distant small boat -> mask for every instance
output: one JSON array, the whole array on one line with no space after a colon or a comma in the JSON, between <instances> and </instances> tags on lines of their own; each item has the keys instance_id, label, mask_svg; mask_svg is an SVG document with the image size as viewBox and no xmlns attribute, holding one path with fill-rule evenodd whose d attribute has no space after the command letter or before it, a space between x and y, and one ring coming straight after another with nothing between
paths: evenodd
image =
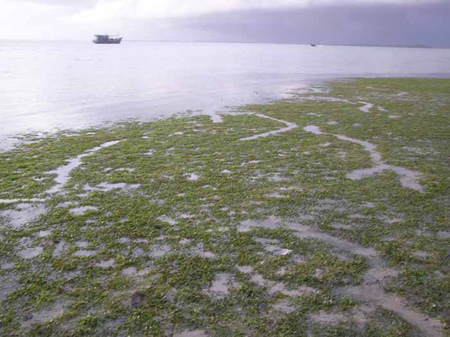
<instances>
[{"instance_id":1,"label":"distant small boat","mask_svg":"<svg viewBox=\"0 0 450 337\"><path fill-rule=\"evenodd\" d=\"M115 37L108 35L95 35L95 37L93 41L96 44L120 44L123 38L114 36Z\"/></svg>"},{"instance_id":2,"label":"distant small boat","mask_svg":"<svg viewBox=\"0 0 450 337\"><path fill-rule=\"evenodd\" d=\"M310 43L311 47L316 47L316 44L311 44Z\"/></svg>"}]
</instances>

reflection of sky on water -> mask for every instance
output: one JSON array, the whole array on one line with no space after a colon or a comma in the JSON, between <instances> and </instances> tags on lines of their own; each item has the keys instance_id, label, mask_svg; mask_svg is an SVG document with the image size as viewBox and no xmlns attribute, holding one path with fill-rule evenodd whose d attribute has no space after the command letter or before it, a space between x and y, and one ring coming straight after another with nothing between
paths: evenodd
<instances>
[{"instance_id":1,"label":"reflection of sky on water","mask_svg":"<svg viewBox=\"0 0 450 337\"><path fill-rule=\"evenodd\" d=\"M418 76L426 74L450 74L450 50L318 46L242 44L167 43L126 42L119 46L74 42L0 42L2 61L0 65L0 115L2 122L0 126L0 136L21 133L28 130L46 131L56 128L74 128L131 118L152 119L190 110L201 110L207 113L222 110L224 106L261 102L280 97L297 88L303 87L313 80L346 76Z\"/></svg>"}]
</instances>

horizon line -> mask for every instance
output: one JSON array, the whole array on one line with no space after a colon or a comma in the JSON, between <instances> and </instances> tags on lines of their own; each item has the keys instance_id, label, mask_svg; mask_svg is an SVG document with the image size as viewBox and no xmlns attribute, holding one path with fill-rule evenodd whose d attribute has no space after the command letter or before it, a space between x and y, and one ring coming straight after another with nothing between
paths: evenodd
<instances>
[{"instance_id":1,"label":"horizon line","mask_svg":"<svg viewBox=\"0 0 450 337\"><path fill-rule=\"evenodd\" d=\"M419 44L410 45L392 44L375 44L353 43L331 43L309 42L283 42L265 41L267 42L259 41L246 41L224 40L177 40L161 39L163 40L156 39L124 38L123 42L139 42L162 43L212 43L235 44L250 44L273 45L305 45L326 46L360 47L396 48L426 49L450 49L450 46L434 46ZM36 39L14 38L0 38L0 41L6 41L10 42L14 41L19 42L90 42L92 41L79 38L67 39L56 38L52 39Z\"/></svg>"}]
</instances>

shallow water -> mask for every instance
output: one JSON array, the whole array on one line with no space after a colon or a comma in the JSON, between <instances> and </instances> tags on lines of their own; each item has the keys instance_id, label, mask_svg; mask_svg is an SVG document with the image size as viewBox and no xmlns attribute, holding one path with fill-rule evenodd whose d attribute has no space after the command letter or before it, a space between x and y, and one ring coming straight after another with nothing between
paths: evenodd
<instances>
[{"instance_id":1,"label":"shallow water","mask_svg":"<svg viewBox=\"0 0 450 337\"><path fill-rule=\"evenodd\" d=\"M389 170L394 172L400 176L400 182L402 186L415 190L419 192L424 192L423 187L418 183L420 175L419 173L400 167L385 164L381 164L372 168L356 170L352 172L347 174L346 177L352 180L360 180L365 178L372 177L373 175L382 173L384 171Z\"/></svg>"},{"instance_id":2,"label":"shallow water","mask_svg":"<svg viewBox=\"0 0 450 337\"><path fill-rule=\"evenodd\" d=\"M333 325L338 325L341 321L346 320L346 317L341 313L335 313L337 314L322 312L309 316L314 321L322 324Z\"/></svg>"},{"instance_id":3,"label":"shallow water","mask_svg":"<svg viewBox=\"0 0 450 337\"><path fill-rule=\"evenodd\" d=\"M203 330L195 330L191 331L186 331L179 333L174 334L173 337L208 337L208 334Z\"/></svg>"},{"instance_id":4,"label":"shallow water","mask_svg":"<svg viewBox=\"0 0 450 337\"><path fill-rule=\"evenodd\" d=\"M275 282L267 280L260 274L253 274L251 277L251 281L262 287L267 287L270 294L275 294L278 292L282 293L282 294L290 297L299 296L306 294L315 293L316 289L304 286L296 287L293 289L288 289L285 284L279 282Z\"/></svg>"},{"instance_id":5,"label":"shallow water","mask_svg":"<svg viewBox=\"0 0 450 337\"><path fill-rule=\"evenodd\" d=\"M0 276L0 301L2 301L13 291L19 288L19 286L17 282L17 276L13 273L9 273L1 275Z\"/></svg>"},{"instance_id":6,"label":"shallow water","mask_svg":"<svg viewBox=\"0 0 450 337\"><path fill-rule=\"evenodd\" d=\"M265 247L265 250L275 255L280 256L284 256L288 255L292 253L292 250L286 249L273 245L269 245Z\"/></svg>"},{"instance_id":7,"label":"shallow water","mask_svg":"<svg viewBox=\"0 0 450 337\"><path fill-rule=\"evenodd\" d=\"M30 259L38 256L43 252L43 248L39 246L31 248L29 248L18 252L19 256L25 259Z\"/></svg>"},{"instance_id":8,"label":"shallow water","mask_svg":"<svg viewBox=\"0 0 450 337\"><path fill-rule=\"evenodd\" d=\"M364 106L360 107L360 111L367 113L371 112L370 111L374 106L374 104L366 102L358 102L365 105Z\"/></svg>"},{"instance_id":9,"label":"shallow water","mask_svg":"<svg viewBox=\"0 0 450 337\"><path fill-rule=\"evenodd\" d=\"M204 250L203 244L198 244L197 246L192 249L190 253L196 255L198 255L204 258L211 259L212 259L216 258L216 254L215 254L211 252L207 251Z\"/></svg>"},{"instance_id":10,"label":"shallow water","mask_svg":"<svg viewBox=\"0 0 450 337\"><path fill-rule=\"evenodd\" d=\"M257 116L261 118L269 119L286 125L286 127L272 131L256 135L250 137L242 138L241 141L247 141L256 139L260 138L264 138L269 136L287 132L298 127L295 123L293 123L278 119L264 115L260 114L254 114Z\"/></svg>"},{"instance_id":11,"label":"shallow water","mask_svg":"<svg viewBox=\"0 0 450 337\"><path fill-rule=\"evenodd\" d=\"M45 199L29 198L31 199L0 199L0 204L6 204L23 203L32 203L41 202L45 202Z\"/></svg>"},{"instance_id":12,"label":"shallow water","mask_svg":"<svg viewBox=\"0 0 450 337\"><path fill-rule=\"evenodd\" d=\"M56 174L55 181L56 185L49 189L46 193L52 194L61 192L64 185L68 182L71 171L75 169L80 166L82 162L81 163L82 158L89 156L102 149L118 144L121 141L111 141L103 144L97 147L95 147L76 157L68 160L68 164L61 166L54 170L47 173Z\"/></svg>"},{"instance_id":13,"label":"shallow water","mask_svg":"<svg viewBox=\"0 0 450 337\"><path fill-rule=\"evenodd\" d=\"M237 269L241 272L245 274L249 274L253 272L253 267L249 266L238 266Z\"/></svg>"},{"instance_id":14,"label":"shallow water","mask_svg":"<svg viewBox=\"0 0 450 337\"><path fill-rule=\"evenodd\" d=\"M420 173L404 168L387 164L383 161L380 153L376 151L376 145L369 142L356 139L344 135L336 134L328 134L321 131L319 127L312 125L304 127L304 131L312 133L316 135L331 135L341 140L361 145L369 154L374 165L372 168L367 168L356 170L345 175L347 178L353 180L359 180L373 176L387 170L393 171L400 176L400 182L403 187L409 188L417 191L423 193L424 191L422 187L419 183Z\"/></svg>"},{"instance_id":15,"label":"shallow water","mask_svg":"<svg viewBox=\"0 0 450 337\"><path fill-rule=\"evenodd\" d=\"M294 230L294 235L300 238L311 238L323 241L331 245L340 250L367 258L370 267L363 276L363 281L361 285L342 288L337 288L336 292L361 300L370 302L389 310L393 311L410 323L419 327L428 336L442 336L442 326L438 321L405 306L402 299L389 294L385 292L382 286L382 282L387 278L395 277L399 272L394 269L386 267L386 263L380 258L375 250L371 248L366 248L352 242L324 233L316 231L314 228L306 226L296 226L292 223L286 223L277 218L273 217L263 221L247 221L243 222L238 230L242 228L245 233L255 227L260 227L269 229L286 228ZM297 296L303 293L308 293L316 291L311 288L303 287L293 290L289 290L285 288L284 284L280 283L271 284L259 274L253 274L251 280L261 286L269 286L269 292L274 293L279 291L288 296ZM246 267L237 267L241 272L248 273L252 273L253 269L243 269Z\"/></svg>"},{"instance_id":16,"label":"shallow water","mask_svg":"<svg viewBox=\"0 0 450 337\"><path fill-rule=\"evenodd\" d=\"M328 234L320 232L309 226L302 225L301 223L287 222L275 217L271 217L267 219L259 221L251 220L247 220L241 223L238 227L238 232L248 232L255 228L278 229L283 228L295 231L294 235L300 238L310 238L324 241L340 250L345 250L357 255L369 258L378 256L374 249L362 247L349 241L343 240Z\"/></svg>"},{"instance_id":17,"label":"shallow water","mask_svg":"<svg viewBox=\"0 0 450 337\"><path fill-rule=\"evenodd\" d=\"M444 231L440 231L439 233L438 231L438 236L443 239L450 239L450 231L446 232Z\"/></svg>"},{"instance_id":18,"label":"shallow water","mask_svg":"<svg viewBox=\"0 0 450 337\"><path fill-rule=\"evenodd\" d=\"M97 251L81 250L77 250L73 255L73 256L78 257L89 257L94 255L97 254Z\"/></svg>"},{"instance_id":19,"label":"shallow water","mask_svg":"<svg viewBox=\"0 0 450 337\"><path fill-rule=\"evenodd\" d=\"M159 220L163 222L165 222L171 225L174 225L178 222L172 218L169 217L164 215L165 216L161 216L156 219Z\"/></svg>"},{"instance_id":20,"label":"shallow water","mask_svg":"<svg viewBox=\"0 0 450 337\"><path fill-rule=\"evenodd\" d=\"M64 241L58 241L55 245L55 247L52 254L53 257L58 257L62 255L66 250L68 248L68 244Z\"/></svg>"},{"instance_id":21,"label":"shallow water","mask_svg":"<svg viewBox=\"0 0 450 337\"><path fill-rule=\"evenodd\" d=\"M76 247L81 248L85 248L90 244L86 241L77 241L75 244Z\"/></svg>"},{"instance_id":22,"label":"shallow water","mask_svg":"<svg viewBox=\"0 0 450 337\"><path fill-rule=\"evenodd\" d=\"M44 238L49 236L52 232L51 230L47 230L43 231L39 231L38 235L40 238Z\"/></svg>"},{"instance_id":23,"label":"shallow water","mask_svg":"<svg viewBox=\"0 0 450 337\"><path fill-rule=\"evenodd\" d=\"M11 269L15 267L16 264L13 262L8 262L10 263L6 263L2 264L0 269L3 270Z\"/></svg>"},{"instance_id":24,"label":"shallow water","mask_svg":"<svg viewBox=\"0 0 450 337\"><path fill-rule=\"evenodd\" d=\"M151 252L149 255L156 258L164 256L170 252L171 251L171 247L167 245L154 245L150 247L151 251Z\"/></svg>"},{"instance_id":25,"label":"shallow water","mask_svg":"<svg viewBox=\"0 0 450 337\"><path fill-rule=\"evenodd\" d=\"M65 309L68 305L68 303L64 301L60 300L56 300L52 305L48 305L43 309L39 311L34 311L30 319L29 319L20 323L22 326L27 327L34 325L32 324L42 323L54 319L63 314Z\"/></svg>"},{"instance_id":26,"label":"shallow water","mask_svg":"<svg viewBox=\"0 0 450 337\"><path fill-rule=\"evenodd\" d=\"M281 300L277 302L272 306L273 310L280 311L286 313L290 313L296 310L293 306L291 306L288 300Z\"/></svg>"},{"instance_id":27,"label":"shallow water","mask_svg":"<svg viewBox=\"0 0 450 337\"><path fill-rule=\"evenodd\" d=\"M89 206L85 206L81 207L70 209L69 213L73 215L82 215L87 212L90 211L98 211L98 209L97 207Z\"/></svg>"},{"instance_id":28,"label":"shallow water","mask_svg":"<svg viewBox=\"0 0 450 337\"><path fill-rule=\"evenodd\" d=\"M190 173L192 174L188 174L184 175L188 178L185 178L190 181L197 181L200 177L200 176L194 173Z\"/></svg>"},{"instance_id":29,"label":"shallow water","mask_svg":"<svg viewBox=\"0 0 450 337\"><path fill-rule=\"evenodd\" d=\"M117 183L111 183L103 182L93 187L89 185L85 185L83 188L86 192L90 192L99 191L107 192L112 191L117 189L122 190L133 190L138 188L142 185L138 184Z\"/></svg>"},{"instance_id":30,"label":"shallow water","mask_svg":"<svg viewBox=\"0 0 450 337\"><path fill-rule=\"evenodd\" d=\"M365 285L354 287L343 288L340 293L359 299L373 302L388 310L390 310L401 316L405 320L421 329L425 334L426 336L435 337L442 337L442 328L440 323L436 320L428 317L418 312L412 310L404 306L400 298L385 293L381 286L377 284L373 284L369 285Z\"/></svg>"},{"instance_id":31,"label":"shallow water","mask_svg":"<svg viewBox=\"0 0 450 337\"><path fill-rule=\"evenodd\" d=\"M97 266L95 267L106 268L104 269L112 267L115 265L115 260L113 259L109 259L111 260L102 261L98 263L94 266Z\"/></svg>"},{"instance_id":32,"label":"shallow water","mask_svg":"<svg viewBox=\"0 0 450 337\"><path fill-rule=\"evenodd\" d=\"M184 111L202 111L220 120L215 112L228 109L223 107L263 102L273 99L286 97L286 93L305 87L312 81L342 77L403 76L440 76L450 75L450 50L331 46L275 45L262 44L141 42L125 40L120 46L98 46L89 41L81 42L58 41L50 42L0 41L2 53L0 91L0 138L30 130L45 131L60 128L78 128L131 118L146 120L169 116Z\"/></svg>"},{"instance_id":33,"label":"shallow water","mask_svg":"<svg viewBox=\"0 0 450 337\"><path fill-rule=\"evenodd\" d=\"M6 219L6 224L11 226L15 229L17 229L27 225L31 223L42 215L46 213L46 209L41 203L35 204L26 204L25 203L16 205L15 209L11 210L1 211L0 215Z\"/></svg>"},{"instance_id":34,"label":"shallow water","mask_svg":"<svg viewBox=\"0 0 450 337\"><path fill-rule=\"evenodd\" d=\"M137 273L137 269L134 267L130 267L125 269L122 271L122 274L128 276L133 275Z\"/></svg>"},{"instance_id":35,"label":"shallow water","mask_svg":"<svg viewBox=\"0 0 450 337\"><path fill-rule=\"evenodd\" d=\"M229 274L224 273L221 273L217 274L214 280L209 289L210 292L215 293L221 295L225 295L229 293L229 289L230 289L229 283L231 279L231 275Z\"/></svg>"}]
</instances>

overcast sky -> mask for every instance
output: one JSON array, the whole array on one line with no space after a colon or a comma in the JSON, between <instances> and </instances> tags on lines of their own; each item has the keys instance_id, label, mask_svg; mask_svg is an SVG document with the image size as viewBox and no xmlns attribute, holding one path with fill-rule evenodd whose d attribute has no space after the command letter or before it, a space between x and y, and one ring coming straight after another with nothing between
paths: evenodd
<instances>
[{"instance_id":1,"label":"overcast sky","mask_svg":"<svg viewBox=\"0 0 450 337\"><path fill-rule=\"evenodd\" d=\"M439 47L450 47L450 0L0 0L0 39L90 39L94 33L112 33L119 32L127 39L171 40L192 41L229 41L252 42L340 44L409 45L421 44Z\"/></svg>"}]
</instances>

